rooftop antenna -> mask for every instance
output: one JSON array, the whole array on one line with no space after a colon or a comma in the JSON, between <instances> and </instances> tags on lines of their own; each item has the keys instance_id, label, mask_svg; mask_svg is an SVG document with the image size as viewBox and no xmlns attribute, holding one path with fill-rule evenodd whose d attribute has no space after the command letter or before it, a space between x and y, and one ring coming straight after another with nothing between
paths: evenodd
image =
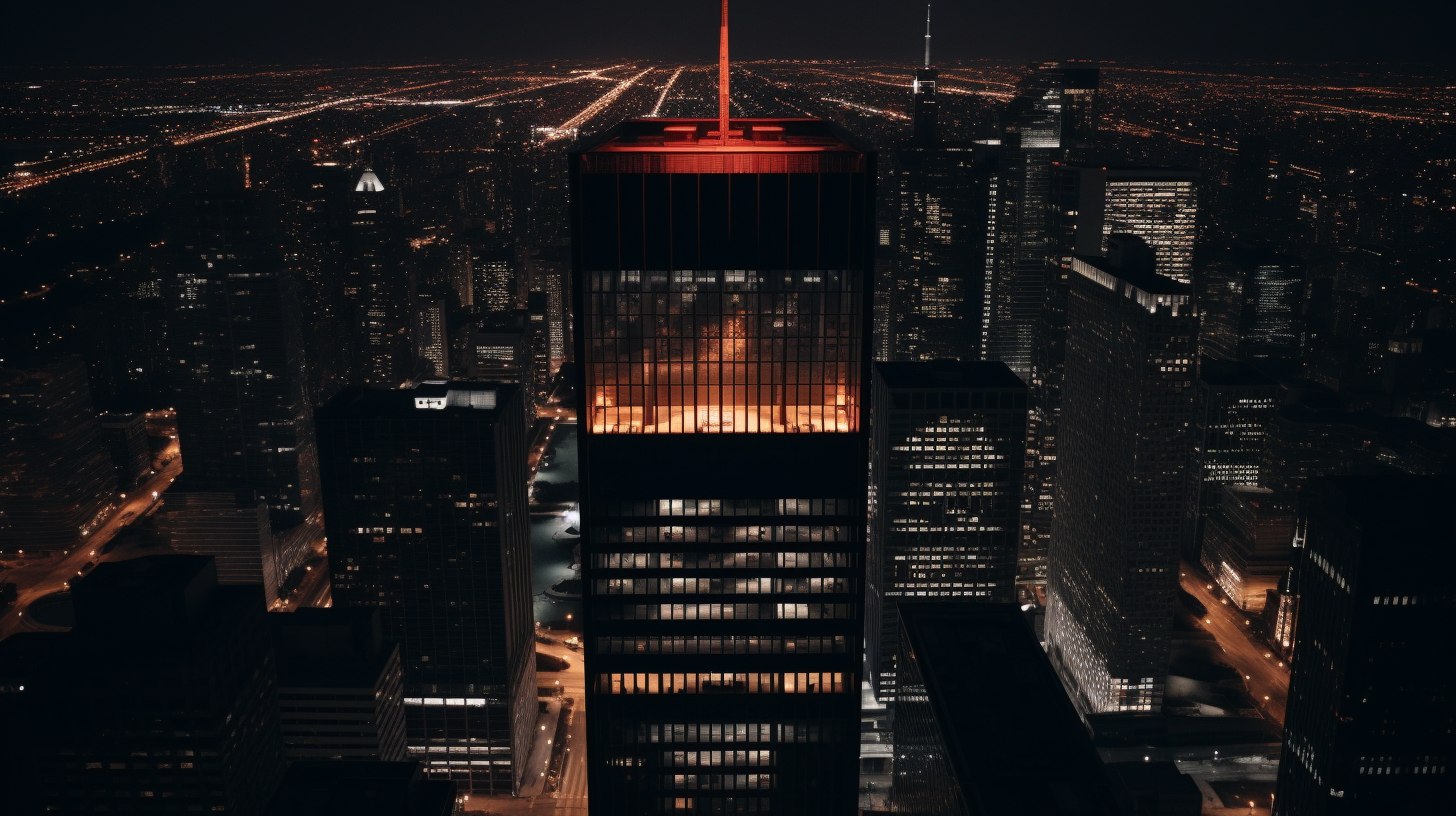
<instances>
[{"instance_id":1,"label":"rooftop antenna","mask_svg":"<svg viewBox=\"0 0 1456 816\"><path fill-rule=\"evenodd\" d=\"M728 0L721 0L720 40L719 45L719 89L718 110L719 128L721 143L726 146L729 138L729 68L728 45Z\"/></svg>"},{"instance_id":2,"label":"rooftop antenna","mask_svg":"<svg viewBox=\"0 0 1456 816\"><path fill-rule=\"evenodd\" d=\"M930 16L931 8L929 3L927 3L926 30L924 37L925 46L924 61L924 68L928 70L931 66L930 53L931 40L930 25ZM725 16L726 14L726 0L725 1Z\"/></svg>"}]
</instances>

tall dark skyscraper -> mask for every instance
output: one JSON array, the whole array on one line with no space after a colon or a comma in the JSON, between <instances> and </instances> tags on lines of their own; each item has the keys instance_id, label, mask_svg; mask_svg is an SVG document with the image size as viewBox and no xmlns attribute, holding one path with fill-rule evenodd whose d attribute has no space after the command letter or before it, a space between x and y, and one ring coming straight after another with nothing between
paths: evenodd
<instances>
[{"instance_id":1,"label":"tall dark skyscraper","mask_svg":"<svg viewBox=\"0 0 1456 816\"><path fill-rule=\"evenodd\" d=\"M630 120L571 154L571 171L582 460L582 502L591 805L595 814L720 813L840 814L855 810L862 655L870 299L873 240L874 158L818 120L737 120L724 145L714 120Z\"/></svg>"},{"instance_id":2,"label":"tall dark skyscraper","mask_svg":"<svg viewBox=\"0 0 1456 816\"><path fill-rule=\"evenodd\" d=\"M468 792L509 793L519 790L536 715L533 624L531 611L525 428L521 392L513 385L456 382L396 390L346 389L318 412L334 601L341 607L378 607L386 636L399 642L403 669L408 755L423 762L430 777L455 780Z\"/></svg>"},{"instance_id":3,"label":"tall dark skyscraper","mask_svg":"<svg viewBox=\"0 0 1456 816\"><path fill-rule=\"evenodd\" d=\"M1456 792L1451 733L1456 719L1456 697L1450 672L1439 670L1433 649L1446 642L1456 611L1449 578L1456 564L1449 528L1449 506L1456 484L1449 478L1384 474L1370 477L1336 476L1311 482L1302 513L1291 586L1299 607L1288 709L1273 812L1279 816L1439 812Z\"/></svg>"},{"instance_id":4,"label":"tall dark skyscraper","mask_svg":"<svg viewBox=\"0 0 1456 816\"><path fill-rule=\"evenodd\" d=\"M112 509L117 483L116 470L104 442L87 383L85 365L80 356L62 356L30 367L0 368L0 439L4 442L0 457L0 548L9 553L24 550L69 549L82 542Z\"/></svg>"},{"instance_id":5,"label":"tall dark skyscraper","mask_svg":"<svg viewBox=\"0 0 1456 816\"><path fill-rule=\"evenodd\" d=\"M936 98L936 86L938 78L938 71L931 67L930 7L927 3L924 61L923 67L916 69L913 82L912 139L915 143L928 146L939 142L938 121L938 106Z\"/></svg>"},{"instance_id":6,"label":"tall dark skyscraper","mask_svg":"<svg viewBox=\"0 0 1456 816\"><path fill-rule=\"evenodd\" d=\"M279 251L276 211L266 197L240 187L220 187L190 196L174 213L170 268L165 283L174 308L169 325L179 438L186 470L179 487L191 492L233 492L244 506L266 501L274 533L283 538L279 568L284 575L306 561L318 510L317 459L311 413L305 394L306 376L297 292Z\"/></svg>"},{"instance_id":7,"label":"tall dark skyscraper","mask_svg":"<svg viewBox=\"0 0 1456 816\"><path fill-rule=\"evenodd\" d=\"M1166 680L1180 542L1189 486L1190 441L1188 427L1193 418L1197 322L1188 286L1154 273L1152 250L1135 237L1115 236L1108 259L1077 256L1069 295L1066 370L1055 522L1050 546L1046 632L1049 653L1080 708L1089 713L1159 712Z\"/></svg>"},{"instance_id":8,"label":"tall dark skyscraper","mask_svg":"<svg viewBox=\"0 0 1456 816\"><path fill-rule=\"evenodd\" d=\"M387 387L397 386L410 376L412 359L408 331L409 316L408 301L409 286L404 265L404 238L400 231L397 194L386 189L378 174L365 167L355 184L350 202L350 224L348 232L344 296L354 309L359 374L364 384Z\"/></svg>"},{"instance_id":9,"label":"tall dark skyscraper","mask_svg":"<svg viewBox=\"0 0 1456 816\"><path fill-rule=\"evenodd\" d=\"M1267 446L1269 427L1279 408L1279 384L1246 364L1203 358L1199 366L1194 424L1191 429L1193 437L1193 472L1189 474L1195 483L1189 505L1190 518L1185 527L1183 554L1189 560L1198 560L1197 542L1210 508L1217 502L1216 494L1223 484L1231 483L1257 487L1266 486L1260 470Z\"/></svg>"},{"instance_id":10,"label":"tall dark skyscraper","mask_svg":"<svg viewBox=\"0 0 1456 816\"><path fill-rule=\"evenodd\" d=\"M899 624L898 601L931 598L1004 603L1014 601L1026 428L1027 387L1002 363L939 361L922 363L879 363L875 364L867 602L866 660L880 701L894 700Z\"/></svg>"},{"instance_id":11,"label":"tall dark skyscraper","mask_svg":"<svg viewBox=\"0 0 1456 816\"><path fill-rule=\"evenodd\" d=\"M1203 313L1202 344L1206 355L1227 360L1242 360L1282 373L1297 374L1303 329L1302 312L1306 280L1304 264L1299 258L1275 254L1266 250L1238 248L1219 261L1209 265L1200 282L1200 302Z\"/></svg>"},{"instance_id":12,"label":"tall dark skyscraper","mask_svg":"<svg viewBox=\"0 0 1456 816\"><path fill-rule=\"evenodd\" d=\"M284 771L275 668L260 586L218 586L212 558L190 555L155 555L123 561L104 562L74 586L76 626L69 632L21 633L0 641L0 706L9 736L0 747L6 775L17 774L5 788L7 813L23 814L96 812L109 809L137 812L209 812L261 816ZM94 678L107 678L98 689Z\"/></svg>"}]
</instances>

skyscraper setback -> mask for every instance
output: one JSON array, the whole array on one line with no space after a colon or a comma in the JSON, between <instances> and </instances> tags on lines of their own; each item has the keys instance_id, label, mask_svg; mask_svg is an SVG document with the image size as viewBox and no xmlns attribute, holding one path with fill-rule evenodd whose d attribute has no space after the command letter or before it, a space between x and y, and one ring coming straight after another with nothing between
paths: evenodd
<instances>
[{"instance_id":1,"label":"skyscraper setback","mask_svg":"<svg viewBox=\"0 0 1456 816\"><path fill-rule=\"evenodd\" d=\"M573 152L571 162L577 337L582 413L582 500L590 781L594 814L747 812L825 814L853 811L859 736L867 418L874 158L817 120L736 120L724 140L715 120L630 120Z\"/></svg>"}]
</instances>

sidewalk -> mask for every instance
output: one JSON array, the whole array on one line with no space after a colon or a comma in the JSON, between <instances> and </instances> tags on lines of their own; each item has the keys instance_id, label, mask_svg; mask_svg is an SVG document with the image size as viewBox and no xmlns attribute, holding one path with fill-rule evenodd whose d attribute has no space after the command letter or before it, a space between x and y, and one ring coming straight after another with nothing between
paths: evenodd
<instances>
[{"instance_id":1,"label":"sidewalk","mask_svg":"<svg viewBox=\"0 0 1456 816\"><path fill-rule=\"evenodd\" d=\"M552 746L547 742L554 737L562 708L561 698L541 698L547 701L547 710L538 716L536 738L526 762L527 774L519 793L519 798L534 797L542 795L546 780L546 773L550 762Z\"/></svg>"}]
</instances>

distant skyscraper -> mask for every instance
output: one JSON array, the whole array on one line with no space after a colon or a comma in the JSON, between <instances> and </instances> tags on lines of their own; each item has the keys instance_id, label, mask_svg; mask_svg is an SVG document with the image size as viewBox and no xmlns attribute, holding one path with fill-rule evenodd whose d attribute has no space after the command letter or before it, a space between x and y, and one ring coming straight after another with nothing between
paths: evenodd
<instances>
[{"instance_id":1,"label":"distant skyscraper","mask_svg":"<svg viewBox=\"0 0 1456 816\"><path fill-rule=\"evenodd\" d=\"M1055 520L1049 554L1047 648L1080 708L1089 713L1159 711L1166 681L1180 541L1189 486L1189 425L1193 419L1197 321L1188 286L1154 273L1152 251L1136 238L1115 235L1110 258L1076 257L1068 304L1068 335Z\"/></svg>"},{"instance_id":2,"label":"distant skyscraper","mask_svg":"<svg viewBox=\"0 0 1456 816\"><path fill-rule=\"evenodd\" d=\"M1450 478L1381 475L1369 477L1330 477L1311 485L1301 519L1292 582L1299 609L1289 700L1273 813L1279 816L1438 812L1456 791L1451 724L1456 721L1456 692L1450 672L1441 670L1432 649L1447 641L1456 610L1449 579L1456 565L1450 534L1450 504L1456 485Z\"/></svg>"},{"instance_id":3,"label":"distant skyscraper","mask_svg":"<svg viewBox=\"0 0 1456 816\"><path fill-rule=\"evenodd\" d=\"M862 664L865 490L874 156L844 141L823 121L737 120L724 146L715 120L630 120L571 155L578 358L582 412L582 503L591 806L595 814L724 813L842 814L855 810Z\"/></svg>"},{"instance_id":4,"label":"distant skyscraper","mask_svg":"<svg viewBox=\"0 0 1456 816\"><path fill-rule=\"evenodd\" d=\"M314 759L345 759L357 761L404 761L406 751L403 693L399 645L383 636L379 609L361 608L303 608L290 612L277 612L268 616L277 657L279 710L285 757L292 761Z\"/></svg>"},{"instance_id":5,"label":"distant skyscraper","mask_svg":"<svg viewBox=\"0 0 1456 816\"><path fill-rule=\"evenodd\" d=\"M936 98L936 88L938 73L931 65L930 7L927 3L926 18L925 48L923 67L916 69L913 82L912 141L923 146L931 146L939 141L938 122L938 104Z\"/></svg>"},{"instance_id":6,"label":"distant skyscraper","mask_svg":"<svg viewBox=\"0 0 1456 816\"><path fill-rule=\"evenodd\" d=\"M447 311L446 304L438 298L422 295L415 300L413 339L416 359L427 378L447 378L449 374L449 347L446 320Z\"/></svg>"},{"instance_id":7,"label":"distant skyscraper","mask_svg":"<svg viewBox=\"0 0 1456 816\"><path fill-rule=\"evenodd\" d=\"M472 302L477 311L497 316L508 314L517 308L519 298L516 253L514 245L489 237L480 237L473 242L471 259L472 289Z\"/></svg>"},{"instance_id":8,"label":"distant skyscraper","mask_svg":"<svg viewBox=\"0 0 1456 816\"><path fill-rule=\"evenodd\" d=\"M73 587L76 627L65 633L21 633L0 641L0 709L11 735L0 746L0 756L17 779L6 787L6 813L77 813L126 808L135 812L208 812L261 816L284 771L273 655L259 586L219 586L211 558L187 555L157 555L101 563ZM107 678L98 689L94 678Z\"/></svg>"},{"instance_id":9,"label":"distant skyscraper","mask_svg":"<svg viewBox=\"0 0 1456 816\"><path fill-rule=\"evenodd\" d=\"M0 438L6 442L0 456L0 550L67 550L83 542L114 506L117 477L91 401L83 360L76 356L62 356L29 368L0 368Z\"/></svg>"},{"instance_id":10,"label":"distant skyscraper","mask_svg":"<svg viewBox=\"0 0 1456 816\"><path fill-rule=\"evenodd\" d=\"M1200 284L1203 316L1202 345L1207 355L1229 360L1243 360L1277 372L1298 373L1302 334L1302 313L1305 285L1304 264L1300 259L1255 249L1238 249L1221 261L1209 265Z\"/></svg>"},{"instance_id":11,"label":"distant skyscraper","mask_svg":"<svg viewBox=\"0 0 1456 816\"><path fill-rule=\"evenodd\" d=\"M355 184L351 200L347 249L345 295L355 310L360 375L365 384L388 387L399 386L408 376L411 360L408 332L408 282L404 265L404 237L401 233L395 192L387 191L379 177L371 168L365 168Z\"/></svg>"},{"instance_id":12,"label":"distant skyscraper","mask_svg":"<svg viewBox=\"0 0 1456 816\"><path fill-rule=\"evenodd\" d=\"M896 755L891 812L929 816L962 816L985 813L1086 814L1090 816L1122 815L1113 785L1079 715L1070 702L1023 612L1013 604L972 604L922 601L904 603L899 628L904 645L898 673L902 696L896 706Z\"/></svg>"},{"instance_id":13,"label":"distant skyscraper","mask_svg":"<svg viewBox=\"0 0 1456 816\"><path fill-rule=\"evenodd\" d=\"M922 363L876 363L875 368L867 602L866 654L877 697L883 702L895 699L894 680L899 649L897 604L901 601L930 598L991 602L1014 601L1026 425L1026 386L1002 363L941 361Z\"/></svg>"},{"instance_id":14,"label":"distant skyscraper","mask_svg":"<svg viewBox=\"0 0 1456 816\"><path fill-rule=\"evenodd\" d=\"M1143 239L1155 251L1159 273L1186 284L1193 281L1193 250L1196 232L1198 170L1128 165L1098 165L1072 168L1080 177L1076 221L1076 252L1086 255L1106 255L1110 236L1116 233L1134 235Z\"/></svg>"},{"instance_id":15,"label":"distant skyscraper","mask_svg":"<svg viewBox=\"0 0 1456 816\"><path fill-rule=\"evenodd\" d=\"M531 610L525 430L520 390L512 385L456 382L396 390L347 389L318 412L322 469L334 602L342 608L379 608L386 636L401 643L409 756L424 762L431 777L454 780L471 792L511 793L519 789L536 719L533 622Z\"/></svg>"},{"instance_id":16,"label":"distant skyscraper","mask_svg":"<svg viewBox=\"0 0 1456 816\"><path fill-rule=\"evenodd\" d=\"M990 216L992 186L997 183L997 164L994 149L983 145L914 144L897 152L897 160L899 252L890 295L892 345L890 357L897 360L959 359L974 360L981 358L983 311L989 271L987 221Z\"/></svg>"},{"instance_id":17,"label":"distant skyscraper","mask_svg":"<svg viewBox=\"0 0 1456 816\"><path fill-rule=\"evenodd\" d=\"M179 439L186 468L180 487L190 492L233 492L247 506L260 499L268 504L274 532L284 539L281 570L286 574L307 560L318 508L317 461L311 417L305 391L306 374L299 307L292 277L285 269L276 239L277 215L265 197L239 187L214 189L190 196L174 213L167 289L174 308L169 322Z\"/></svg>"}]
</instances>

